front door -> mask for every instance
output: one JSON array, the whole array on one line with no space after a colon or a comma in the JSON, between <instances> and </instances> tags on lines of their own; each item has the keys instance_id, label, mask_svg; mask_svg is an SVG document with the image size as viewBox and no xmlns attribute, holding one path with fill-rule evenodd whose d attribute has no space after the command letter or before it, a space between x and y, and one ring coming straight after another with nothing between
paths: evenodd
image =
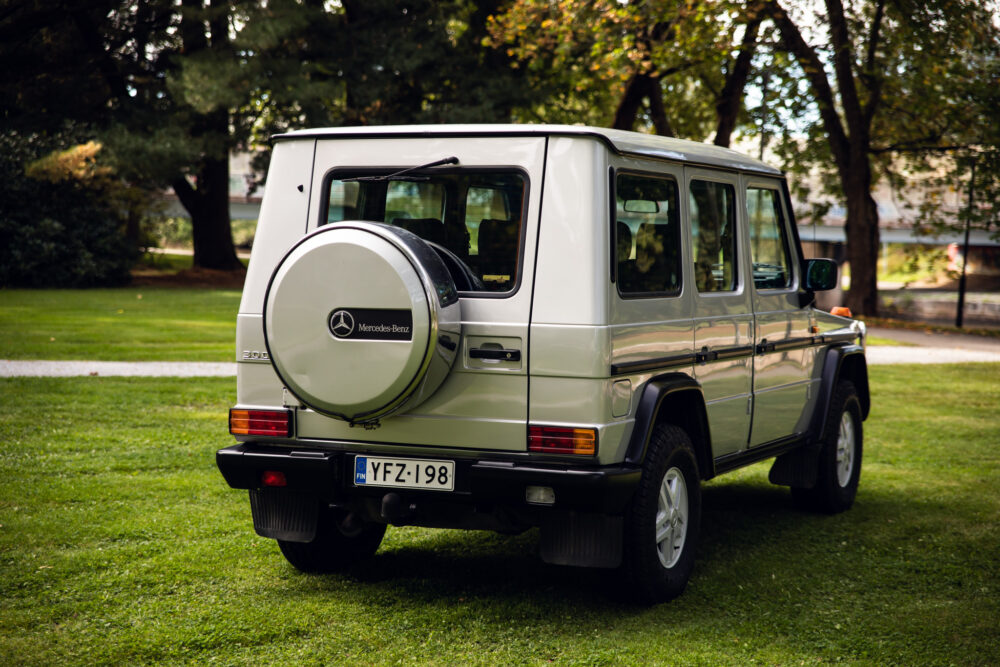
<instances>
[{"instance_id":1,"label":"front door","mask_svg":"<svg viewBox=\"0 0 1000 667\"><path fill-rule=\"evenodd\" d=\"M807 310L799 305L800 262L790 235L789 218L779 181L745 177L745 196L750 255L753 278L751 288L756 319L757 354L754 358L754 405L750 447L759 446L793 435L804 426L799 423L809 397L810 376L815 350L811 344L810 322Z\"/></svg>"}]
</instances>

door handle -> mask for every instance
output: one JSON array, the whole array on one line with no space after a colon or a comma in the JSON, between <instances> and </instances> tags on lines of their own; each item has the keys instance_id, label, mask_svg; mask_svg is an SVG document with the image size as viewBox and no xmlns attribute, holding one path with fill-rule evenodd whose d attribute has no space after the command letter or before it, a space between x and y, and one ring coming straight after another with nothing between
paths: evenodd
<instances>
[{"instance_id":1,"label":"door handle","mask_svg":"<svg viewBox=\"0 0 1000 667\"><path fill-rule=\"evenodd\" d=\"M521 351L516 349L490 348L481 347L479 348L469 348L469 354L470 358L479 359L485 359L503 361L521 361Z\"/></svg>"},{"instance_id":2,"label":"door handle","mask_svg":"<svg viewBox=\"0 0 1000 667\"><path fill-rule=\"evenodd\" d=\"M696 363L705 363L717 360L719 355L717 351L710 350L706 345L696 355Z\"/></svg>"}]
</instances>

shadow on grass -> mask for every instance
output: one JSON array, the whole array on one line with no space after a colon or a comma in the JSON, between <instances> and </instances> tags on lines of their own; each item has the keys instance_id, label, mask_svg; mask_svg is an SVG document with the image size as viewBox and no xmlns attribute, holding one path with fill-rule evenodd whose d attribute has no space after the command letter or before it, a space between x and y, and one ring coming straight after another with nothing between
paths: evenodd
<instances>
[{"instance_id":1,"label":"shadow on grass","mask_svg":"<svg viewBox=\"0 0 1000 667\"><path fill-rule=\"evenodd\" d=\"M345 574L319 578L325 583L313 582L317 587L342 592L346 579L352 589L363 588L362 599L377 599L381 605L389 598L403 598L415 602L438 604L481 598L554 607L554 612L588 609L606 614L610 609L627 616L646 609L629 601L618 570L565 567L545 564L537 557L537 529L514 537L485 532L390 527L385 543L375 557ZM741 576L750 579L779 567L788 572L790 563L809 561L815 549L832 539L822 524L830 518L797 510L786 488L736 482L708 486L703 489L703 515L700 545L691 587L685 597L693 597L690 590L704 588L720 592L712 578L720 575L731 584L734 564L757 563L754 567L741 566Z\"/></svg>"}]
</instances>

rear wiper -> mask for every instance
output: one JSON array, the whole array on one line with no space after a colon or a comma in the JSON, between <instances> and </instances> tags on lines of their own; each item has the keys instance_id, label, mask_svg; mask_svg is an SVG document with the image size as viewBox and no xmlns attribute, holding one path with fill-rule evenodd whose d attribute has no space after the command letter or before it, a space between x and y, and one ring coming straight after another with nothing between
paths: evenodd
<instances>
[{"instance_id":1,"label":"rear wiper","mask_svg":"<svg viewBox=\"0 0 1000 667\"><path fill-rule=\"evenodd\" d=\"M393 180L416 180L421 177L401 178L408 174L433 167L452 164L458 164L459 161L457 157L452 156L422 165L409 168L387 175L371 176L365 176L341 179L344 182L371 181L375 182Z\"/></svg>"}]
</instances>

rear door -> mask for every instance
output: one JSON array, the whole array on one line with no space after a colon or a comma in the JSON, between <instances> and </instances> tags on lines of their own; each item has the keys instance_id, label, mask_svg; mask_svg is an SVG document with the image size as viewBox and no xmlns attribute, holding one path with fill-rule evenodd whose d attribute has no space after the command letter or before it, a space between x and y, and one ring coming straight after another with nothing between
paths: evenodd
<instances>
[{"instance_id":1,"label":"rear door","mask_svg":"<svg viewBox=\"0 0 1000 667\"><path fill-rule=\"evenodd\" d=\"M545 145L544 137L480 137L476 138L372 138L320 140L315 153L308 231L345 219L368 219L402 227L447 250L470 269L466 285L459 284L463 331L461 349L448 378L434 394L411 412L385 419L375 431L364 431L308 411L300 413L298 437L463 449L523 451L526 447L528 376L527 344ZM431 168L413 176L378 181L370 179L452 156L459 158L457 164Z\"/></svg>"},{"instance_id":2,"label":"rear door","mask_svg":"<svg viewBox=\"0 0 1000 667\"><path fill-rule=\"evenodd\" d=\"M713 453L716 458L738 452L746 448L749 436L753 342L753 320L750 288L746 283L744 243L739 228L742 215L738 205L738 178L736 174L696 169L685 169L688 215L691 235L694 293L694 350L698 360L695 366L695 375L703 390L708 415Z\"/></svg>"}]
</instances>

